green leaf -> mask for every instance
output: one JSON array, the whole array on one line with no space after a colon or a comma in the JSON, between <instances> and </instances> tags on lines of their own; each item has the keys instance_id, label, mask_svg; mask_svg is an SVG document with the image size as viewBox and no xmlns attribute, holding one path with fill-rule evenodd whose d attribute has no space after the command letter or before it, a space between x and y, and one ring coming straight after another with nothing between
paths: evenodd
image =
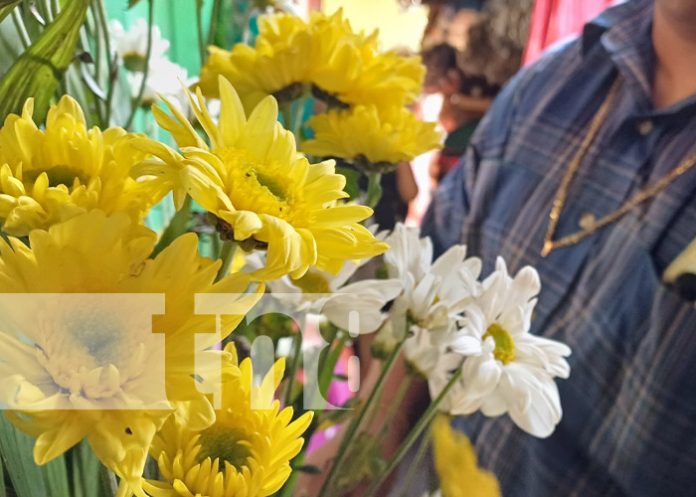
<instances>
[{"instance_id":1,"label":"green leaf","mask_svg":"<svg viewBox=\"0 0 696 497\"><path fill-rule=\"evenodd\" d=\"M15 428L4 416L0 416L0 451L5 468L6 468L15 491L18 497L32 497L49 495L45 483L41 468L35 464L32 453L34 443L32 439Z\"/></svg>"},{"instance_id":2,"label":"green leaf","mask_svg":"<svg viewBox=\"0 0 696 497\"><path fill-rule=\"evenodd\" d=\"M56 496L70 496L70 490L67 469L64 455L52 461L45 466L45 474L48 491L47 495Z\"/></svg>"},{"instance_id":3,"label":"green leaf","mask_svg":"<svg viewBox=\"0 0 696 497\"><path fill-rule=\"evenodd\" d=\"M128 3L128 9L130 9L136 6L141 0L129 0Z\"/></svg>"},{"instance_id":4,"label":"green leaf","mask_svg":"<svg viewBox=\"0 0 696 497\"><path fill-rule=\"evenodd\" d=\"M81 26L91 0L73 0L64 4L64 8L56 18L41 35L14 63L0 82L0 122L10 113L19 113L27 98L35 97L35 112L34 117L43 120L53 95L63 74L73 60Z\"/></svg>"},{"instance_id":5,"label":"green leaf","mask_svg":"<svg viewBox=\"0 0 696 497\"><path fill-rule=\"evenodd\" d=\"M349 195L353 199L357 198L361 195L361 190L359 184L361 173L349 167L343 166L336 166L336 172L341 174L346 177L346 185L344 189Z\"/></svg>"},{"instance_id":6,"label":"green leaf","mask_svg":"<svg viewBox=\"0 0 696 497\"><path fill-rule=\"evenodd\" d=\"M0 458L0 497L6 497L5 481L4 472L4 466L2 460L2 458Z\"/></svg>"},{"instance_id":7,"label":"green leaf","mask_svg":"<svg viewBox=\"0 0 696 497\"><path fill-rule=\"evenodd\" d=\"M4 416L0 416L0 453L2 457L2 464L6 469L18 497L33 497L38 495L65 496L71 495L65 458L60 456L44 466L36 466L33 457L34 440L14 427ZM4 485L0 492L0 497L5 497ZM2 469L0 471L0 482L4 481Z\"/></svg>"},{"instance_id":8,"label":"green leaf","mask_svg":"<svg viewBox=\"0 0 696 497\"><path fill-rule=\"evenodd\" d=\"M91 450L88 441L84 440L70 451L70 458L72 473L72 486L74 490L73 497L92 497L100 494L101 481L99 475L101 466L99 461Z\"/></svg>"},{"instance_id":9,"label":"green leaf","mask_svg":"<svg viewBox=\"0 0 696 497\"><path fill-rule=\"evenodd\" d=\"M0 21L2 21L14 8L16 6L20 3L20 0L0 0Z\"/></svg>"}]
</instances>

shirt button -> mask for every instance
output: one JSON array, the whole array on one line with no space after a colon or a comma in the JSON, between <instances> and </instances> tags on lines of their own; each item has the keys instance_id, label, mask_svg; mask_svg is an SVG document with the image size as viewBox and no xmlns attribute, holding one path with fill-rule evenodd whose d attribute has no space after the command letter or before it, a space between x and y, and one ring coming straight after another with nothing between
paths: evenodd
<instances>
[{"instance_id":1,"label":"shirt button","mask_svg":"<svg viewBox=\"0 0 696 497\"><path fill-rule=\"evenodd\" d=\"M652 121L653 120L647 119L646 120L640 121L637 126L637 130L641 135L646 136L652 132L654 128L654 125Z\"/></svg>"},{"instance_id":2,"label":"shirt button","mask_svg":"<svg viewBox=\"0 0 696 497\"><path fill-rule=\"evenodd\" d=\"M582 214L579 221L579 225L582 230L587 230L593 227L597 220L595 215L589 212L587 212Z\"/></svg>"}]
</instances>

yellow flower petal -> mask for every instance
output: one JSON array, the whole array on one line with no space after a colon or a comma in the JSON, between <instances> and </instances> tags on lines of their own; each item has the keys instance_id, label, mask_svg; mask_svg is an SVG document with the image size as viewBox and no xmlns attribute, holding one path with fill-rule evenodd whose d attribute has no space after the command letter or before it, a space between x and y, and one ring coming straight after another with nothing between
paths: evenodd
<instances>
[{"instance_id":1,"label":"yellow flower petal","mask_svg":"<svg viewBox=\"0 0 696 497\"><path fill-rule=\"evenodd\" d=\"M201 71L200 79L204 95L216 97L220 94L216 78L221 75L235 86L247 110L253 109L264 96L290 91L294 87L313 86L332 98L347 104L370 104L390 106L403 106L415 100L420 92L425 71L419 57L404 57L394 51L383 53L379 51L376 33L369 35L354 32L340 10L330 16L314 12L306 22L296 16L282 13L260 16L259 21L259 33L253 47L237 43L230 52L217 48L210 48L208 60Z\"/></svg>"},{"instance_id":2,"label":"yellow flower petal","mask_svg":"<svg viewBox=\"0 0 696 497\"><path fill-rule=\"evenodd\" d=\"M279 360L264 378L260 387L253 386L253 368L249 358L237 365L233 347L228 345L225 351L231 353L224 368L236 370L235 374L228 375L222 385L222 404L216 412L215 422L209 427L195 429L173 417L166 422L155 438L151 451L152 457L158 461L161 479L147 483L146 487L153 495L172 496L267 497L279 490L291 474L290 462L301 450L303 441L300 437L310 424L313 415L310 411L292 422L293 408L280 409L276 400L267 407L255 404L261 399L271 399L283 374L284 362Z\"/></svg>"},{"instance_id":3,"label":"yellow flower petal","mask_svg":"<svg viewBox=\"0 0 696 497\"><path fill-rule=\"evenodd\" d=\"M334 272L341 262L374 256L388 248L365 229L358 240L352 233L362 228L354 226L370 216L373 211L367 207L342 205L338 201L347 197L344 176L336 173L334 161L311 164L295 150L294 136L277 123L277 102L271 97L264 98L248 117L232 114L243 110L228 82L220 81L219 95L225 95L226 104L219 130L211 131L213 142L218 143L212 149L182 146L180 155L157 143L147 145L140 141L134 141L143 151L157 156L164 163L160 169L149 160L134 169L134 174L140 173L157 176L154 182L172 187L176 198L185 193L211 213L228 224L235 240L253 239L268 250L267 266L253 273L254 278L263 281L289 274L296 278L301 277L311 265ZM329 240L342 237L350 242L333 243ZM198 103L202 113L205 104L199 96ZM329 241L319 240L328 235Z\"/></svg>"},{"instance_id":4,"label":"yellow flower petal","mask_svg":"<svg viewBox=\"0 0 696 497\"><path fill-rule=\"evenodd\" d=\"M493 474L478 467L476 454L471 443L465 435L452 429L448 418L441 416L434 421L433 428L435 465L441 485L442 497L501 497L498 481Z\"/></svg>"},{"instance_id":5,"label":"yellow flower petal","mask_svg":"<svg viewBox=\"0 0 696 497\"><path fill-rule=\"evenodd\" d=\"M0 342L13 350L13 364L1 361L0 372L7 373L0 392L0 404L13 408L6 413L11 422L36 439L34 451L37 464L45 464L87 437L97 457L123 480L123 491L146 497L141 487L141 477L150 442L162 423L184 404L186 424L201 430L213 423L214 413L208 399L196 389L194 370L196 354L230 356L219 351L208 350L214 343L195 340L195 332L214 337L215 327L208 317L195 313L195 295L223 292L234 313L222 320L222 334L227 335L262 295L262 285L252 293L245 293L251 279L248 274L233 274L215 283L220 264L198 255L198 239L193 233L179 237L155 258L151 258L156 234L134 222L125 212L110 216L100 211L91 211L52 226L48 231L36 230L29 233L29 245L15 238L0 241L0 293L33 295L52 294L66 295L64 301L52 296L56 308L47 307L46 300L18 306L11 330L0 326ZM151 317L138 315L142 311L160 313L159 307L148 308L145 301L166 303L165 312L150 325ZM124 304L109 304L111 296L143 295ZM99 300L69 299L72 294L104 295L104 304ZM157 338L164 333L164 343Z\"/></svg>"},{"instance_id":6,"label":"yellow flower petal","mask_svg":"<svg viewBox=\"0 0 696 497\"><path fill-rule=\"evenodd\" d=\"M352 161L362 157L374 164L380 163L397 164L404 161L410 161L420 154L441 146L442 136L436 129L436 124L419 121L413 113L405 108L379 108L375 106L360 106L346 111L331 111L314 117L307 123L314 131L314 138L303 143L303 151L321 157L339 157Z\"/></svg>"},{"instance_id":7,"label":"yellow flower petal","mask_svg":"<svg viewBox=\"0 0 696 497\"><path fill-rule=\"evenodd\" d=\"M76 101L65 95L48 112L45 129L39 129L32 119L33 101L26 101L22 115L8 115L0 131L0 195L17 199L13 206L5 200L0 216L4 232L16 236L25 236L34 228L45 228L97 207L108 213L125 212L135 221L141 222L150 207L159 201L157 190L144 188L129 176L129 168L146 157L127 143L133 137L120 128L110 128L104 131L95 128L87 130L83 112Z\"/></svg>"}]
</instances>

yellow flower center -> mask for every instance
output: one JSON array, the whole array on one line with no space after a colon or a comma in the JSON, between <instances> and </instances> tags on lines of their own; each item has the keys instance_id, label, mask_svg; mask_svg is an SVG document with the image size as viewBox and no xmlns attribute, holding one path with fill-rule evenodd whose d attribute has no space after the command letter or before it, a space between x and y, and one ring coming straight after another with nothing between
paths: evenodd
<instances>
[{"instance_id":1,"label":"yellow flower center","mask_svg":"<svg viewBox=\"0 0 696 497\"><path fill-rule=\"evenodd\" d=\"M139 53L135 52L131 52L133 53L128 53L123 56L124 65L129 71L134 72L143 72L147 64L146 58Z\"/></svg>"},{"instance_id":2,"label":"yellow flower center","mask_svg":"<svg viewBox=\"0 0 696 497\"><path fill-rule=\"evenodd\" d=\"M257 164L246 152L234 149L224 149L216 152L225 163L227 174L227 192L235 208L239 210L246 210L266 214L283 219L296 226L307 224L305 210L301 207L303 203L302 189L297 178L288 175L288 166L278 163Z\"/></svg>"},{"instance_id":3,"label":"yellow flower center","mask_svg":"<svg viewBox=\"0 0 696 497\"><path fill-rule=\"evenodd\" d=\"M222 462L227 462L238 470L247 465L247 460L252 456L249 444L244 437L245 433L238 428L229 427L221 424L216 424L211 427L201 432L199 441L201 449L198 455L198 463L208 458L212 460L218 459Z\"/></svg>"},{"instance_id":4,"label":"yellow flower center","mask_svg":"<svg viewBox=\"0 0 696 497\"><path fill-rule=\"evenodd\" d=\"M25 171L23 176L24 182L34 183L38 176L44 172L47 174L49 182L49 186L54 187L62 184L72 188L75 178L79 180L81 184L85 185L89 183L89 178L85 175L83 171L73 166L65 165L56 165L43 169L33 169Z\"/></svg>"},{"instance_id":5,"label":"yellow flower center","mask_svg":"<svg viewBox=\"0 0 696 497\"><path fill-rule=\"evenodd\" d=\"M310 270L302 277L293 281L294 285L301 289L306 294L323 294L332 293L328 280L320 273Z\"/></svg>"},{"instance_id":6,"label":"yellow flower center","mask_svg":"<svg viewBox=\"0 0 696 497\"><path fill-rule=\"evenodd\" d=\"M515 359L515 343L510 333L497 323L494 323L488 327L487 331L483 336L484 340L489 337L493 339L495 343L494 356L499 361L504 364L508 364Z\"/></svg>"},{"instance_id":7,"label":"yellow flower center","mask_svg":"<svg viewBox=\"0 0 696 497\"><path fill-rule=\"evenodd\" d=\"M49 374L58 388L75 396L90 400L112 398L132 379L142 374L157 355L157 340L150 330L146 320L137 317L137 305L130 306L129 313L123 313L124 301L115 302L90 300L86 305L79 305L71 298L59 299L54 303L46 305L46 309L37 313L35 326L36 358ZM145 349L152 355L146 360ZM153 384L153 393L159 386Z\"/></svg>"}]
</instances>

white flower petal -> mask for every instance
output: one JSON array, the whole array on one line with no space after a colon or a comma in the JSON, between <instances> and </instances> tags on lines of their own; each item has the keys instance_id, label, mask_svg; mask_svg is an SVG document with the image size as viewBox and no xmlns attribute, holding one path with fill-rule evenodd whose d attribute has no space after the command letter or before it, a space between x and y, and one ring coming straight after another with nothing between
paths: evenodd
<instances>
[{"instance_id":1,"label":"white flower petal","mask_svg":"<svg viewBox=\"0 0 696 497\"><path fill-rule=\"evenodd\" d=\"M504 398L497 389L484 399L483 400L480 409L483 414L488 417L496 417L504 414L507 412L508 408Z\"/></svg>"},{"instance_id":2,"label":"white flower petal","mask_svg":"<svg viewBox=\"0 0 696 497\"><path fill-rule=\"evenodd\" d=\"M482 351L481 342L480 338L468 335L459 332L452 341L450 346L453 351L463 356L480 355Z\"/></svg>"},{"instance_id":3,"label":"white flower petal","mask_svg":"<svg viewBox=\"0 0 696 497\"><path fill-rule=\"evenodd\" d=\"M517 367L512 368L508 367L502 377L500 384L501 392L506 400L510 416L515 424L527 433L540 438L545 438L550 436L561 418L562 414L557 386L546 374L534 374L529 368Z\"/></svg>"},{"instance_id":4,"label":"white flower petal","mask_svg":"<svg viewBox=\"0 0 696 497\"><path fill-rule=\"evenodd\" d=\"M422 318L426 316L429 308L434 302L437 292L437 281L435 276L431 274L427 274L417 285L414 289L411 299L410 308L415 318Z\"/></svg>"},{"instance_id":5,"label":"white flower petal","mask_svg":"<svg viewBox=\"0 0 696 497\"><path fill-rule=\"evenodd\" d=\"M429 271L442 279L448 278L447 277L452 274L452 269L458 267L466 257L466 246L462 245L455 245L450 248L435 261Z\"/></svg>"},{"instance_id":6,"label":"white flower petal","mask_svg":"<svg viewBox=\"0 0 696 497\"><path fill-rule=\"evenodd\" d=\"M330 287L332 291L339 291L348 281L355 273L360 266L356 264L351 261L347 261L343 266L337 275L326 278L330 281Z\"/></svg>"},{"instance_id":7,"label":"white flower petal","mask_svg":"<svg viewBox=\"0 0 696 497\"><path fill-rule=\"evenodd\" d=\"M467 389L467 394L475 397L484 398L492 394L498 386L502 373L501 368L497 361L484 359L476 357L466 359L463 368L463 376Z\"/></svg>"},{"instance_id":8,"label":"white flower petal","mask_svg":"<svg viewBox=\"0 0 696 497\"><path fill-rule=\"evenodd\" d=\"M466 331L472 335L481 339L486 332L489 325L485 316L479 306L475 305L467 305L464 310L464 314L466 317Z\"/></svg>"},{"instance_id":9,"label":"white flower petal","mask_svg":"<svg viewBox=\"0 0 696 497\"><path fill-rule=\"evenodd\" d=\"M362 334L371 333L377 330L382 324L386 316L381 311L388 301L396 297L402 290L401 283L397 280L368 280L348 285L335 294L328 298L322 309L322 313L336 326L345 330Z\"/></svg>"}]
</instances>

